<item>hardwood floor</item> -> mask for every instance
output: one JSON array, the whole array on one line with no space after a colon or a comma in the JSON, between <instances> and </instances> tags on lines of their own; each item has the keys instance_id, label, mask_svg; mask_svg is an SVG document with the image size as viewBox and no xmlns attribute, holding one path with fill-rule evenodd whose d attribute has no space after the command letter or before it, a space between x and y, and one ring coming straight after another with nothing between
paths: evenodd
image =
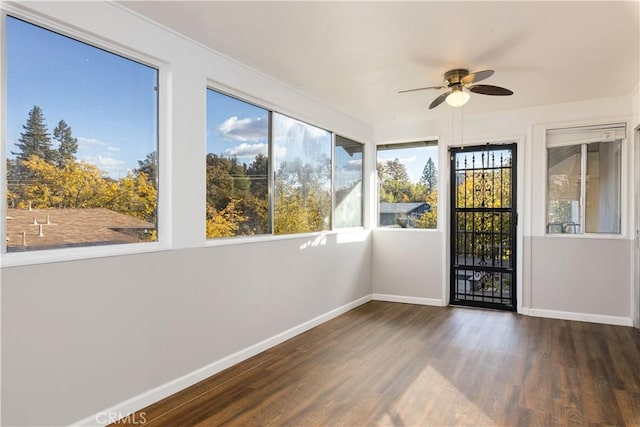
<instances>
[{"instance_id":1,"label":"hardwood floor","mask_svg":"<svg viewBox=\"0 0 640 427\"><path fill-rule=\"evenodd\" d=\"M520 316L512 313L462 308L444 308L372 301L362 306L144 409L146 426L211 426L226 425L265 426L436 426L486 425L509 426L594 425L640 426L640 333L632 328Z\"/></svg>"}]
</instances>

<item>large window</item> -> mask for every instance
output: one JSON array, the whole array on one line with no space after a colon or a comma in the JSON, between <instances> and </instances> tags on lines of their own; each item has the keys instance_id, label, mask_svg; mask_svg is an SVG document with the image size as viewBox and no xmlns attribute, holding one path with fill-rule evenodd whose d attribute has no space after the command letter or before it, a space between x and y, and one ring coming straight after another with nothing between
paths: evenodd
<instances>
[{"instance_id":1,"label":"large window","mask_svg":"<svg viewBox=\"0 0 640 427\"><path fill-rule=\"evenodd\" d=\"M624 125L602 126L552 130L547 131L547 234L566 233L575 234L592 233L602 233L617 234L621 232L621 153L625 130Z\"/></svg>"},{"instance_id":2,"label":"large window","mask_svg":"<svg viewBox=\"0 0 640 427\"><path fill-rule=\"evenodd\" d=\"M432 229L437 227L438 179L437 142L433 141L386 145L378 145L377 150L377 171L379 191L379 226L395 228L423 228Z\"/></svg>"},{"instance_id":3,"label":"large window","mask_svg":"<svg viewBox=\"0 0 640 427\"><path fill-rule=\"evenodd\" d=\"M284 234L321 231L330 229L331 210L331 133L283 115L275 113L273 115L275 170L274 195L274 234Z\"/></svg>"},{"instance_id":4,"label":"large window","mask_svg":"<svg viewBox=\"0 0 640 427\"><path fill-rule=\"evenodd\" d=\"M269 111L211 90L207 90L207 157L206 161L207 197L207 214L206 232L207 238L227 237L270 233L269 206L268 202L269 174L268 140L269 134Z\"/></svg>"},{"instance_id":5,"label":"large window","mask_svg":"<svg viewBox=\"0 0 640 427\"><path fill-rule=\"evenodd\" d=\"M363 225L363 214L362 210L363 202L363 145L359 143L340 136L336 136L334 161L335 165L334 177L335 193L334 224L335 228L352 227L358 227Z\"/></svg>"},{"instance_id":6,"label":"large window","mask_svg":"<svg viewBox=\"0 0 640 427\"><path fill-rule=\"evenodd\" d=\"M7 159L7 197L6 250L10 252L70 247L156 241L157 208L158 70L12 17L6 17Z\"/></svg>"},{"instance_id":7,"label":"large window","mask_svg":"<svg viewBox=\"0 0 640 427\"><path fill-rule=\"evenodd\" d=\"M208 88L207 93L207 238L214 238L270 234L290 234L330 230L332 221L332 177L335 184L335 228L362 226L362 165L363 145L344 138L336 136L335 159L335 174L332 176L332 133L284 115L265 109Z\"/></svg>"}]
</instances>

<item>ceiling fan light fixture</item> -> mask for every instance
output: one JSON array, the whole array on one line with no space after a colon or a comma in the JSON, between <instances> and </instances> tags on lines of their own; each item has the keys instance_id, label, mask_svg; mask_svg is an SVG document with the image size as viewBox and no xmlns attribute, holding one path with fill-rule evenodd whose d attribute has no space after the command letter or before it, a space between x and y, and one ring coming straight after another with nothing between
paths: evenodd
<instances>
[{"instance_id":1,"label":"ceiling fan light fixture","mask_svg":"<svg viewBox=\"0 0 640 427\"><path fill-rule=\"evenodd\" d=\"M460 88L453 90L446 98L446 103L453 107L460 107L467 103L471 96L466 92L465 92Z\"/></svg>"}]
</instances>

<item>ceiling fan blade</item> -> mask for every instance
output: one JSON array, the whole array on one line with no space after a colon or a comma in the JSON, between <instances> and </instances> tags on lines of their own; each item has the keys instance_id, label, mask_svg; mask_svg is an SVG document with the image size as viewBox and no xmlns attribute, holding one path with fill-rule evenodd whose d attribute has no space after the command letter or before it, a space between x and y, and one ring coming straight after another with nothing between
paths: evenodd
<instances>
[{"instance_id":1,"label":"ceiling fan blade","mask_svg":"<svg viewBox=\"0 0 640 427\"><path fill-rule=\"evenodd\" d=\"M430 104L429 109L432 109L436 107L442 103L443 102L444 102L447 97L451 92L445 92L439 96Z\"/></svg>"},{"instance_id":2,"label":"ceiling fan blade","mask_svg":"<svg viewBox=\"0 0 640 427\"><path fill-rule=\"evenodd\" d=\"M434 89L443 89L447 87L445 86L428 86L430 87L414 88L415 89L401 90L397 92L400 93L405 93L409 92L425 90Z\"/></svg>"},{"instance_id":3,"label":"ceiling fan blade","mask_svg":"<svg viewBox=\"0 0 640 427\"><path fill-rule=\"evenodd\" d=\"M494 74L494 70L482 70L484 71L480 71L469 74L462 78L461 81L464 85L469 84L477 82L485 79L493 75Z\"/></svg>"},{"instance_id":4,"label":"ceiling fan blade","mask_svg":"<svg viewBox=\"0 0 640 427\"><path fill-rule=\"evenodd\" d=\"M508 89L497 86L487 85L475 85L468 87L471 92L480 94L498 96L504 96L513 95L513 91Z\"/></svg>"}]
</instances>

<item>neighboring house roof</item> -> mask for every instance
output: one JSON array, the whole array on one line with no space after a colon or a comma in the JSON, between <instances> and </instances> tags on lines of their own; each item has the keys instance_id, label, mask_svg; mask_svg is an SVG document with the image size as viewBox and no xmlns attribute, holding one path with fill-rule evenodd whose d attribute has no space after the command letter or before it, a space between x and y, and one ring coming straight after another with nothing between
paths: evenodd
<instances>
[{"instance_id":1,"label":"neighboring house roof","mask_svg":"<svg viewBox=\"0 0 640 427\"><path fill-rule=\"evenodd\" d=\"M424 206L429 207L428 203L422 202L415 202L413 203L380 203L379 213L384 214L408 214Z\"/></svg>"},{"instance_id":2,"label":"neighboring house roof","mask_svg":"<svg viewBox=\"0 0 640 427\"><path fill-rule=\"evenodd\" d=\"M8 251L76 246L88 246L102 244L134 243L139 241L138 231L156 229L154 224L104 208L52 209L20 209L8 208L7 213L7 247ZM23 244L23 232L25 232L26 248ZM42 236L40 236L40 224L42 224Z\"/></svg>"}]
</instances>

